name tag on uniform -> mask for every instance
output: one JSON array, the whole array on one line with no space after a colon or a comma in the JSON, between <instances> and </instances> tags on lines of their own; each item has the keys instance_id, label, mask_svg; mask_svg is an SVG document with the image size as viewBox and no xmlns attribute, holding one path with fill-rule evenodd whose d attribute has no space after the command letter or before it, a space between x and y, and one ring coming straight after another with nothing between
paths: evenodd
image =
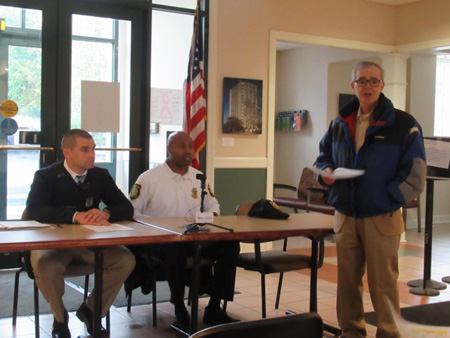
<instances>
[{"instance_id":1,"label":"name tag on uniform","mask_svg":"<svg viewBox=\"0 0 450 338\"><path fill-rule=\"evenodd\" d=\"M85 201L85 207L88 208L92 206L93 204L93 197L87 197Z\"/></svg>"}]
</instances>

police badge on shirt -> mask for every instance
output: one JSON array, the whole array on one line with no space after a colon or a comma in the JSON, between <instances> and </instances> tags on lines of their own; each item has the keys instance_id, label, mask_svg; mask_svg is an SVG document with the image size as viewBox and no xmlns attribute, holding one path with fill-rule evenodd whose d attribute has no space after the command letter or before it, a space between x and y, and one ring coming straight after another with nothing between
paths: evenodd
<instances>
[{"instance_id":1,"label":"police badge on shirt","mask_svg":"<svg viewBox=\"0 0 450 338\"><path fill-rule=\"evenodd\" d=\"M132 187L131 192L130 190L130 195L129 195L131 200L133 200L139 197L140 196L141 186L140 184L135 183Z\"/></svg>"}]
</instances>

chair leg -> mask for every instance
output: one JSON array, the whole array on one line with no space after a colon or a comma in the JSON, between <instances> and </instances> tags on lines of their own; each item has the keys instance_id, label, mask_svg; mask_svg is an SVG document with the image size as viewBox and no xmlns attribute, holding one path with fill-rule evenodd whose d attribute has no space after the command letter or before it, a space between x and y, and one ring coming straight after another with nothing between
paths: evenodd
<instances>
[{"instance_id":1,"label":"chair leg","mask_svg":"<svg viewBox=\"0 0 450 338\"><path fill-rule=\"evenodd\" d=\"M84 293L83 302L86 303L88 295L89 283L89 275L87 275L85 276Z\"/></svg>"},{"instance_id":2,"label":"chair leg","mask_svg":"<svg viewBox=\"0 0 450 338\"><path fill-rule=\"evenodd\" d=\"M421 209L420 196L416 199L418 200L417 215L418 232L421 232Z\"/></svg>"},{"instance_id":3,"label":"chair leg","mask_svg":"<svg viewBox=\"0 0 450 338\"><path fill-rule=\"evenodd\" d=\"M152 288L153 286L152 295L152 309L153 323L153 327L155 327L156 329L157 323L157 307L156 288L156 276L154 275L152 279Z\"/></svg>"},{"instance_id":4,"label":"chair leg","mask_svg":"<svg viewBox=\"0 0 450 338\"><path fill-rule=\"evenodd\" d=\"M13 305L12 324L14 326L16 325L17 317L18 302L19 284L20 274L23 270L23 268L22 268L18 270L15 275L14 294Z\"/></svg>"},{"instance_id":5,"label":"chair leg","mask_svg":"<svg viewBox=\"0 0 450 338\"><path fill-rule=\"evenodd\" d=\"M35 281L34 282L34 301L35 321L35 337L38 338L40 337L39 315L39 293L38 288Z\"/></svg>"},{"instance_id":6,"label":"chair leg","mask_svg":"<svg viewBox=\"0 0 450 338\"><path fill-rule=\"evenodd\" d=\"M277 294L276 298L275 309L277 309L279 308L279 304L281 295L281 291L283 279L284 274L285 273L281 272L279 277L279 281L278 285Z\"/></svg>"},{"instance_id":7,"label":"chair leg","mask_svg":"<svg viewBox=\"0 0 450 338\"><path fill-rule=\"evenodd\" d=\"M131 312L132 295L132 290L131 290L128 296L127 303L127 312Z\"/></svg>"},{"instance_id":8,"label":"chair leg","mask_svg":"<svg viewBox=\"0 0 450 338\"><path fill-rule=\"evenodd\" d=\"M106 317L106 329L109 334L110 332L110 311L108 311Z\"/></svg>"},{"instance_id":9,"label":"chair leg","mask_svg":"<svg viewBox=\"0 0 450 338\"><path fill-rule=\"evenodd\" d=\"M406 231L407 229L407 209L403 208L402 209L402 215L405 228Z\"/></svg>"},{"instance_id":10,"label":"chair leg","mask_svg":"<svg viewBox=\"0 0 450 338\"><path fill-rule=\"evenodd\" d=\"M261 274L261 292L262 310L262 318L266 318L266 300L265 279L265 275L263 274Z\"/></svg>"}]
</instances>

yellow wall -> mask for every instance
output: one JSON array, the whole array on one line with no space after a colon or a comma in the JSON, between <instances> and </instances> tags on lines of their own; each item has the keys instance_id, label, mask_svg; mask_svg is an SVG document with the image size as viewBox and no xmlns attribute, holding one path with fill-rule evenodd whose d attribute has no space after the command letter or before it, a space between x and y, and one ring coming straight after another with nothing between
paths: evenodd
<instances>
[{"instance_id":1,"label":"yellow wall","mask_svg":"<svg viewBox=\"0 0 450 338\"><path fill-rule=\"evenodd\" d=\"M382 53L400 52L407 56L412 53L435 47L450 46L450 0L424 0L399 6L385 5L363 0L210 0L210 14L208 84L208 155L207 176L213 178L217 168L267 168L267 197L270 198L274 166L273 130L268 130L269 123L273 129L273 123L268 118L268 111L273 110L276 94L275 81L276 60L273 39L308 43L313 45L338 47ZM222 82L224 77L250 78L263 80L263 135L223 134L221 130L222 122Z\"/></svg>"},{"instance_id":2,"label":"yellow wall","mask_svg":"<svg viewBox=\"0 0 450 338\"><path fill-rule=\"evenodd\" d=\"M448 39L450 35L450 1L446 0L423 0L418 2L396 7L395 20L395 44L400 45L416 43L444 39Z\"/></svg>"},{"instance_id":3,"label":"yellow wall","mask_svg":"<svg viewBox=\"0 0 450 338\"><path fill-rule=\"evenodd\" d=\"M269 63L269 35L271 30L281 31L391 45L395 42L395 7L357 0L211 0L211 16L209 62L209 80L208 87L210 100L208 104L209 112L208 124L212 137L207 141L214 144L214 158L227 158L231 161L236 157L265 158L267 154L267 98ZM263 134L258 136L252 135L222 134L221 130L222 110L222 85L223 77L237 77L263 80ZM223 146L222 137L233 138L234 146Z\"/></svg>"}]
</instances>

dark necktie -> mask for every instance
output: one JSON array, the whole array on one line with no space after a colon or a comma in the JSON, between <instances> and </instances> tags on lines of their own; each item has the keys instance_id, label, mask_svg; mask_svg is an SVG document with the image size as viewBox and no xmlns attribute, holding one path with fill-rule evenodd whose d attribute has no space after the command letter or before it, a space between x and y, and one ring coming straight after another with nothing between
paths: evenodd
<instances>
[{"instance_id":1,"label":"dark necktie","mask_svg":"<svg viewBox=\"0 0 450 338\"><path fill-rule=\"evenodd\" d=\"M78 186L81 186L84 180L85 175L78 175L74 178L76 178L76 182Z\"/></svg>"}]
</instances>

